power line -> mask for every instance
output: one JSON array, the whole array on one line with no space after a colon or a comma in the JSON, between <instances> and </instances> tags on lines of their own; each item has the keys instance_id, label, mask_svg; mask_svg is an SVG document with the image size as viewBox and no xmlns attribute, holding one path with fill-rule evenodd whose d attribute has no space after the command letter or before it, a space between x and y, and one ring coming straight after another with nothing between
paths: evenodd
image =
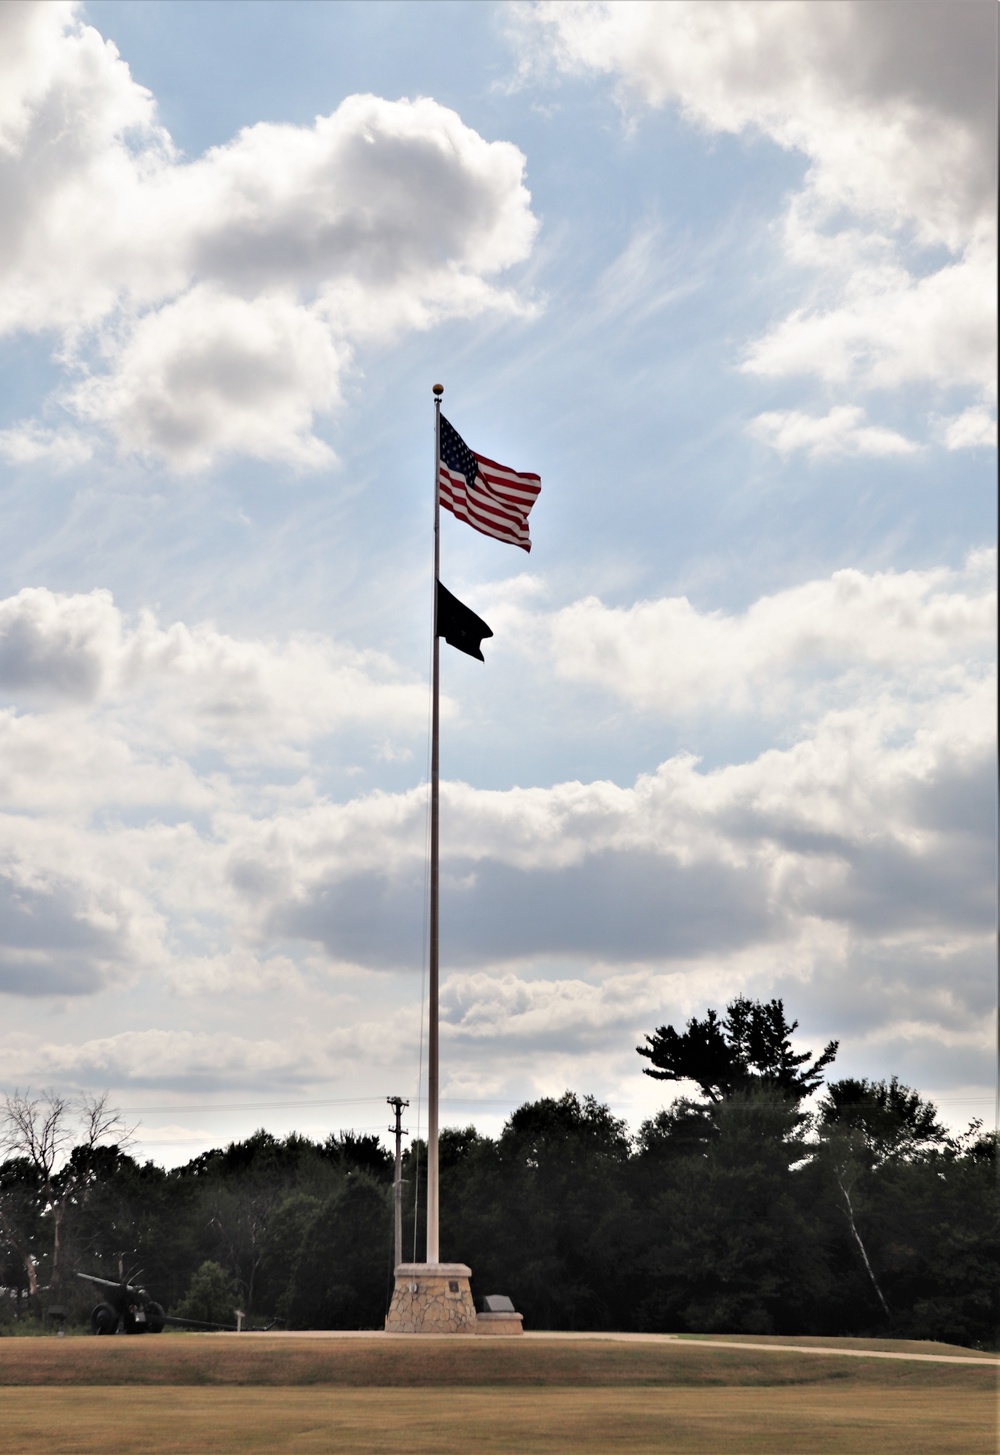
<instances>
[{"instance_id":1,"label":"power line","mask_svg":"<svg viewBox=\"0 0 1000 1455\"><path fill-rule=\"evenodd\" d=\"M347 1107L351 1106L378 1105L384 1101L384 1097L374 1096L361 1098L337 1099L306 1099L242 1103L208 1102L191 1103L184 1101L166 1105L123 1106L116 1109L122 1114L129 1115L155 1114L160 1115L179 1112L245 1111ZM523 1099L523 1097L487 1098L464 1097L440 1099L442 1106L457 1107L511 1107ZM932 1101L935 1106L955 1105L984 1106L992 1105L992 1098L980 1096L956 1097L931 1097L922 1099ZM633 1102L611 1101L607 1103L612 1109L630 1109Z\"/></svg>"},{"instance_id":2,"label":"power line","mask_svg":"<svg viewBox=\"0 0 1000 1455\"><path fill-rule=\"evenodd\" d=\"M135 1115L146 1113L165 1114L173 1112L289 1109L296 1108L377 1105L384 1099L376 1096L363 1098L302 1100L247 1103L194 1103L182 1102L164 1106L142 1106L117 1108L122 1114Z\"/></svg>"}]
</instances>

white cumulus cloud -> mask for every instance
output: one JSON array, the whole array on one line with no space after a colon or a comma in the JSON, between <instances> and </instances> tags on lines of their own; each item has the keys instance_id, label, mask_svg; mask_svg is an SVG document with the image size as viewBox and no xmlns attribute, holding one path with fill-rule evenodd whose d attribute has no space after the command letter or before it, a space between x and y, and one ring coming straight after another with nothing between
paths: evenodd
<instances>
[{"instance_id":1,"label":"white cumulus cloud","mask_svg":"<svg viewBox=\"0 0 1000 1455\"><path fill-rule=\"evenodd\" d=\"M913 441L888 428L863 424L865 413L859 406L836 406L824 417L811 416L800 411L769 411L757 416L751 423L749 432L784 456L804 450L811 458L866 455L877 457L912 454L919 448Z\"/></svg>"},{"instance_id":2,"label":"white cumulus cloud","mask_svg":"<svg viewBox=\"0 0 1000 1455\"><path fill-rule=\"evenodd\" d=\"M109 705L158 723L164 741L189 750L205 743L258 745L302 741L360 721L412 729L423 725L426 714L426 686L405 679L389 659L374 651L359 651L318 635L298 634L285 641L235 638L206 623L190 627L181 621L162 628L152 613L143 612L135 622L126 621L107 590L65 596L42 588L26 588L0 603L0 691L30 705L77 707Z\"/></svg>"},{"instance_id":3,"label":"white cumulus cloud","mask_svg":"<svg viewBox=\"0 0 1000 1455\"><path fill-rule=\"evenodd\" d=\"M618 1067L641 1030L739 992L784 994L796 1013L878 1046L938 1047L941 1055L984 1059L982 1023L989 1007L995 783L992 556L984 552L961 571L841 572L756 601L742 613L703 612L679 597L615 611L590 600L538 618L530 647L548 674L559 663L567 681L617 694L622 708L674 717L693 710L775 711L782 726L777 746L710 769L680 751L628 782L577 781L489 790L450 780L442 785L444 1024L452 1089L483 1086L483 1048L503 1053L506 1074L544 1086L573 1066ZM132 985L160 998L144 1027L4 1043L5 1065L94 1085L283 1085L414 1059L425 888L426 789L365 792L337 802L315 785L309 737L350 714L424 721L425 694L381 664L309 638L272 644L120 615L108 593L66 597L34 589L0 605L0 675L20 707L0 714L0 991L10 997L71 998L92 1020L102 993ZM220 1016L211 1034L183 1029L193 995L210 996ZM315 1030L317 987L350 990ZM298 781L289 785L280 747L299 734ZM509 614L533 599L529 578L507 591ZM265 1037L250 1019L249 1001L270 1019ZM257 753L252 776L243 771L248 737Z\"/></svg>"},{"instance_id":4,"label":"white cumulus cloud","mask_svg":"<svg viewBox=\"0 0 1000 1455\"><path fill-rule=\"evenodd\" d=\"M168 458L179 469L195 470L206 467L220 454L238 452L309 468L332 462L333 450L311 432L315 414L330 411L339 398L338 379L347 354L320 319L288 297L268 296L246 300L202 285L142 317L115 356L112 372L91 376L73 392L72 401L80 417L112 424L123 449Z\"/></svg>"},{"instance_id":5,"label":"white cumulus cloud","mask_svg":"<svg viewBox=\"0 0 1000 1455\"><path fill-rule=\"evenodd\" d=\"M530 254L536 227L523 177L525 157L511 143L484 140L449 109L430 99L388 101L371 95L354 95L310 127L260 123L192 161L179 156L157 119L154 98L134 81L114 46L83 21L77 5L25 3L2 6L5 96L0 116L0 263L4 276L0 332L57 330L61 357L82 377L63 394L63 403L87 422L108 427L122 449L159 456L179 470L201 469L227 453L239 452L310 468L332 459L314 424L338 402L340 381L357 344L487 310L524 311L528 305L495 277Z\"/></svg>"},{"instance_id":6,"label":"white cumulus cloud","mask_svg":"<svg viewBox=\"0 0 1000 1455\"><path fill-rule=\"evenodd\" d=\"M996 316L991 297L996 255L993 240L980 229L958 259L923 275L909 272L898 260L890 265L870 258L868 246L852 234L838 248L816 248L804 237L801 217L790 218L785 235L793 256L823 258L826 284L819 298L793 311L748 349L743 368L766 379L812 375L832 386L896 389L915 382L965 387L990 395L994 390Z\"/></svg>"},{"instance_id":7,"label":"white cumulus cloud","mask_svg":"<svg viewBox=\"0 0 1000 1455\"><path fill-rule=\"evenodd\" d=\"M530 615L510 607L528 651L539 654L560 677L615 694L643 710L676 715L719 709L768 713L786 711L793 699L798 709L856 699L866 678L871 692L894 680L894 689L919 695L924 689L923 671L949 670L960 663L990 660L995 644L995 592L992 551L973 554L964 569L867 573L851 568L758 599L742 614L698 610L686 597L668 597L616 609L589 597L549 615Z\"/></svg>"},{"instance_id":8,"label":"white cumulus cloud","mask_svg":"<svg viewBox=\"0 0 1000 1455\"><path fill-rule=\"evenodd\" d=\"M997 442L997 423L995 415L984 407L973 406L946 422L944 436L946 447L950 450L981 447L996 448Z\"/></svg>"},{"instance_id":9,"label":"white cumulus cloud","mask_svg":"<svg viewBox=\"0 0 1000 1455\"><path fill-rule=\"evenodd\" d=\"M692 121L710 130L736 132L751 128L810 158L809 190L829 209L840 207L893 221L915 220L928 239L959 248L992 207L994 66L990 45L996 26L988 4L873 5L860 0L818 6L807 0L678 0L666 6L634 0L543 0L538 5L517 7L524 34L565 70L598 71L616 77L626 96L657 106L676 101Z\"/></svg>"}]
</instances>

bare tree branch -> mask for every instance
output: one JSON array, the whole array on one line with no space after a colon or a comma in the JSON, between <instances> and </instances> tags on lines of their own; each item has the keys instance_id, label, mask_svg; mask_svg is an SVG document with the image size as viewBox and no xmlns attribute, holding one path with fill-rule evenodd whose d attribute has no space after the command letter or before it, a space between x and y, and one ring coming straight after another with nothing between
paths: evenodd
<instances>
[{"instance_id":1,"label":"bare tree branch","mask_svg":"<svg viewBox=\"0 0 1000 1455\"><path fill-rule=\"evenodd\" d=\"M0 1141L5 1150L26 1158L46 1185L50 1184L54 1171L63 1158L72 1139L72 1128L67 1124L68 1101L50 1089L33 1098L29 1088L22 1092L17 1087L13 1094L5 1097L2 1131Z\"/></svg>"},{"instance_id":2,"label":"bare tree branch","mask_svg":"<svg viewBox=\"0 0 1000 1455\"><path fill-rule=\"evenodd\" d=\"M79 1098L78 1111L83 1131L82 1144L92 1149L105 1140L111 1141L123 1150L134 1143L138 1123L128 1125L121 1118L119 1109L109 1106L110 1093L106 1091L98 1096L91 1096L85 1093Z\"/></svg>"},{"instance_id":3,"label":"bare tree branch","mask_svg":"<svg viewBox=\"0 0 1000 1455\"><path fill-rule=\"evenodd\" d=\"M92 1154L99 1145L113 1140L120 1148L132 1142L135 1129L124 1124L117 1109L109 1106L109 1093L93 1096L85 1094L73 1102L48 1089L33 1097L29 1087L23 1092L19 1088L5 1097L0 1112L0 1153L24 1160L32 1170L37 1183L31 1197L36 1213L48 1213L51 1232L51 1287L59 1288L64 1220L74 1201L85 1202L88 1194L89 1156L81 1160L72 1156L76 1147ZM38 1290L34 1256L27 1239L20 1237L16 1227L6 1227L12 1218L4 1217L4 1236L23 1260L33 1295Z\"/></svg>"}]
</instances>

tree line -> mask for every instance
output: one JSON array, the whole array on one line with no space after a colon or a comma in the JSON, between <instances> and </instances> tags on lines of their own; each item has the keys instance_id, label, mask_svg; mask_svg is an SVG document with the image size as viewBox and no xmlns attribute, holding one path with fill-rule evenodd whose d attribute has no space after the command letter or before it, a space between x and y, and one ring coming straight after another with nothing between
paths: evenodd
<instances>
[{"instance_id":1,"label":"tree line","mask_svg":"<svg viewBox=\"0 0 1000 1455\"><path fill-rule=\"evenodd\" d=\"M936 1339L978 1347L997 1347L1000 1229L996 1196L996 1137L976 1122L961 1136L947 1133L933 1104L898 1080L824 1079L838 1048L832 1041L819 1056L794 1052L783 1004L741 998L678 1029L661 1025L637 1048L653 1078L696 1086L642 1124L636 1136L596 1098L571 1092L521 1105L494 1139L472 1127L444 1129L440 1138L442 1258L471 1264L474 1295L508 1293L530 1328L883 1336ZM392 1287L392 1159L377 1137L345 1132L318 1142L294 1134L280 1139L263 1130L170 1171L130 1156L127 1133L102 1098L75 1109L56 1097L13 1094L1 1116L5 1160L0 1166L0 1334L38 1328L52 1305L65 1309L70 1326L86 1326L95 1293L75 1272L140 1281L171 1314L230 1324L238 1307L250 1324L300 1328L381 1328ZM403 1156L404 1255L422 1259L425 1145L414 1139Z\"/></svg>"}]
</instances>

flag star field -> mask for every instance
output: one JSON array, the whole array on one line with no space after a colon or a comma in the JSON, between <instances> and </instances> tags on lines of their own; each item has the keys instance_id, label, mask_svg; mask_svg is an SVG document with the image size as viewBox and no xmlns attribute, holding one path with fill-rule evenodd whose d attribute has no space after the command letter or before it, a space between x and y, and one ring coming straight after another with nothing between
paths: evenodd
<instances>
[{"instance_id":1,"label":"flag star field","mask_svg":"<svg viewBox=\"0 0 1000 1455\"><path fill-rule=\"evenodd\" d=\"M435 382L448 419L511 517L441 514L441 577L465 611L441 660L441 1121L492 1133L526 1099L591 1092L635 1128L676 1092L644 1076L635 1048L649 1032L742 996L783 999L801 1051L839 1040L836 1076L898 1077L932 1099L953 1128L992 1114L995 926L996 6L989 0L534 3L252 0L8 0L0 20L0 1090L104 1091L138 1123L139 1152L171 1165L265 1125L271 1132L386 1131L385 1096L408 1097L416 1133L425 955Z\"/></svg>"}]
</instances>

